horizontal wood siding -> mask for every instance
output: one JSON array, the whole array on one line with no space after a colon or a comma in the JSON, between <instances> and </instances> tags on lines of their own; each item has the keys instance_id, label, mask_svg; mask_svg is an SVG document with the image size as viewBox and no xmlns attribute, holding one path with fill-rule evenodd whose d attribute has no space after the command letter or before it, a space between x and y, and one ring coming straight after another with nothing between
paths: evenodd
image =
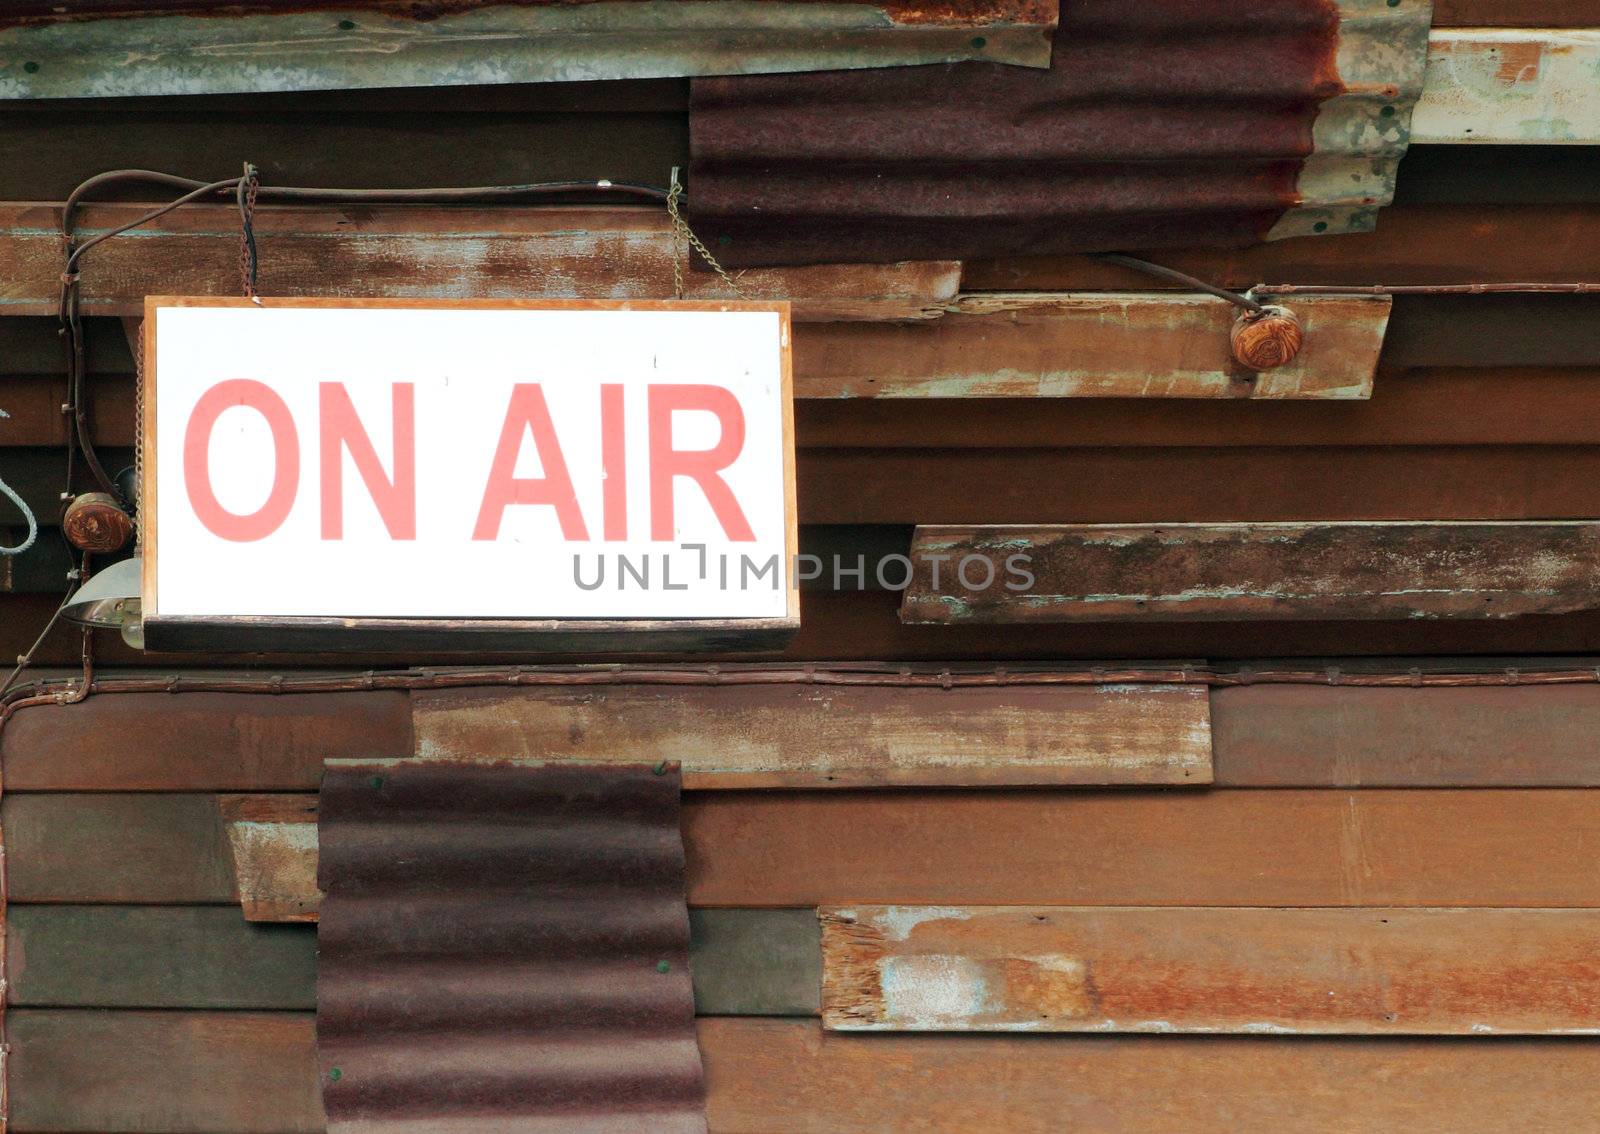
<instances>
[{"instance_id":1,"label":"horizontal wood siding","mask_svg":"<svg viewBox=\"0 0 1600 1134\"><path fill-rule=\"evenodd\" d=\"M871 590L805 594L802 631L778 654L763 655L766 659L800 663L879 662L887 656L906 663L1017 663L1143 659L1160 666L1176 658L1334 659L1368 655L1406 668L1404 659L1425 655L1498 659L1532 654L1592 656L1600 639L1600 612L1527 616L1506 620L1472 620L1138 623L1084 623L1065 633L1060 625L903 624L899 618L899 593ZM116 637L103 636L97 646L98 664L154 673L180 667L395 667L459 663L459 655L407 655L370 650L323 653L163 653L130 650ZM0 657L28 649L60 599L43 593L8 596L0 600L11 617L0 621ZM36 656L37 664L68 669L81 663L81 642L71 627L57 627ZM525 652L497 650L473 656L476 663L517 665L536 660ZM699 655L695 660L715 664L750 661L751 654ZM608 664L639 659L597 654L576 656L562 660Z\"/></svg>"},{"instance_id":2,"label":"horizontal wood siding","mask_svg":"<svg viewBox=\"0 0 1600 1134\"><path fill-rule=\"evenodd\" d=\"M690 793L683 808L689 901L700 906L808 906L822 903L1123 905L1584 907L1600 905L1600 811L1584 789L1145 791L1065 789L967 791ZM8 794L0 808L7 834L11 898L17 902L228 903L239 897L222 811L215 796L147 794L68 795ZM295 892L314 902L314 880L303 857Z\"/></svg>"},{"instance_id":3,"label":"horizontal wood siding","mask_svg":"<svg viewBox=\"0 0 1600 1134\"><path fill-rule=\"evenodd\" d=\"M809 449L798 456L797 487L802 523L831 524L891 523L980 525L1056 523L1291 522L1370 520L1590 519L1600 515L1600 446L1290 447L1255 448L887 449Z\"/></svg>"},{"instance_id":4,"label":"horizontal wood siding","mask_svg":"<svg viewBox=\"0 0 1600 1134\"><path fill-rule=\"evenodd\" d=\"M976 1129L1038 1134L1083 1128L1114 1134L1235 1134L1242 1129L1383 1134L1402 1129L1446 1129L1459 1134L1502 1134L1507 1130L1583 1130L1600 1107L1600 1045L1539 1039L1363 1041L1312 1039L1289 1043L1267 1037L849 1036L825 1033L815 1021L710 1019L697 1022L707 1077L709 1126L720 1134L834 1134L843 1130L893 1134L968 1134ZM212 1134L314 1134L322 1130L311 1013L74 1012L21 1010L11 1013L13 1124L17 1134L69 1131L208 1132Z\"/></svg>"},{"instance_id":5,"label":"horizontal wood siding","mask_svg":"<svg viewBox=\"0 0 1600 1134\"><path fill-rule=\"evenodd\" d=\"M266 295L406 298L673 298L673 259L682 257L664 209L649 207L602 209L325 208L264 205L254 216L260 251L260 291ZM84 315L143 315L145 295L234 295L238 293L237 212L228 206L196 204L141 229L137 239L109 241L84 257L80 293ZM685 270L687 299L789 299L796 318L911 318L936 310L955 296L960 266L947 261L891 265L830 265L742 272L736 294L711 273ZM45 315L55 310L60 274L60 209L49 205L0 205L0 260L16 266L0 282L0 315ZM130 221L143 212L138 206L103 205L85 209L76 223L82 237ZM153 239L161 242L162 257L149 257Z\"/></svg>"},{"instance_id":6,"label":"horizontal wood siding","mask_svg":"<svg viewBox=\"0 0 1600 1134\"><path fill-rule=\"evenodd\" d=\"M330 757L382 757L408 754L413 749L410 697L405 690L267 695L134 693L92 698L71 707L46 706L19 712L0 734L0 759L4 763L7 791L270 790L316 789L323 759Z\"/></svg>"},{"instance_id":7,"label":"horizontal wood siding","mask_svg":"<svg viewBox=\"0 0 1600 1134\"><path fill-rule=\"evenodd\" d=\"M1233 787L1549 787L1600 787L1600 683L1593 684L1430 689L1268 685L1213 690L1212 703L1217 783Z\"/></svg>"},{"instance_id":8,"label":"horizontal wood siding","mask_svg":"<svg viewBox=\"0 0 1600 1134\"><path fill-rule=\"evenodd\" d=\"M1217 621L1233 619L1335 619L1504 618L1600 608L1600 523L1342 523L1318 524L1236 524L1074 525L979 527L918 526L910 551L914 572L900 612L906 622L980 622Z\"/></svg>"},{"instance_id":9,"label":"horizontal wood siding","mask_svg":"<svg viewBox=\"0 0 1600 1134\"><path fill-rule=\"evenodd\" d=\"M314 926L250 924L234 906L125 906L13 905L8 913L6 959L11 1007L156 1009L305 1010L316 1008L317 941ZM819 922L813 909L739 910L701 909L691 910L691 963L697 1012L703 1015L816 1016L819 1010L821 959Z\"/></svg>"},{"instance_id":10,"label":"horizontal wood siding","mask_svg":"<svg viewBox=\"0 0 1600 1134\"><path fill-rule=\"evenodd\" d=\"M929 324L852 324L796 333L795 392L797 398L1231 398L1349 400L1369 398L1391 306L1388 297L1302 297L1289 303L1304 328L1304 347L1290 364L1257 373L1234 360L1228 340L1238 309L1214 297L1188 293L1092 293L968 295Z\"/></svg>"},{"instance_id":11,"label":"horizontal wood siding","mask_svg":"<svg viewBox=\"0 0 1600 1134\"><path fill-rule=\"evenodd\" d=\"M1397 204L1383 209L1376 231L1329 238L1311 237L1269 242L1240 249L1165 249L1149 252L1149 258L1219 285L1244 289L1260 284L1408 285L1578 280L1576 268L1600 250L1600 218L1592 207L1572 204L1532 204L1514 200L1491 207L1468 204ZM963 287L970 291L1045 291L1124 290L1159 286L1149 275L1084 256L1036 256L964 263ZM1413 150L1399 175L1402 194L1413 185L1413 165L1428 155ZM1450 185L1460 189L1472 182L1504 183L1505 177L1475 177L1452 176ZM1506 162L1530 163L1534 156L1525 149ZM1472 155L1456 153L1446 155L1458 162Z\"/></svg>"},{"instance_id":12,"label":"horizontal wood siding","mask_svg":"<svg viewBox=\"0 0 1600 1134\"><path fill-rule=\"evenodd\" d=\"M838 1030L1319 1034L1600 1034L1600 910L1276 909L1112 909L856 906L824 909L823 1019Z\"/></svg>"},{"instance_id":13,"label":"horizontal wood siding","mask_svg":"<svg viewBox=\"0 0 1600 1134\"><path fill-rule=\"evenodd\" d=\"M1600 445L1600 368L1430 368L1380 371L1371 400L1298 402L1225 399L806 399L796 405L796 442L800 449L881 448L1201 447ZM53 374L13 374L4 379L9 417L0 433L0 448L45 447L63 443L62 378ZM96 444L125 448L133 444L132 373L99 373L92 380ZM840 337L825 336L830 349L860 331L870 338L880 330L937 336L942 322L910 324L826 324ZM0 353L8 321L0 318ZM1439 414L1439 405L1450 404L1453 413Z\"/></svg>"}]
</instances>

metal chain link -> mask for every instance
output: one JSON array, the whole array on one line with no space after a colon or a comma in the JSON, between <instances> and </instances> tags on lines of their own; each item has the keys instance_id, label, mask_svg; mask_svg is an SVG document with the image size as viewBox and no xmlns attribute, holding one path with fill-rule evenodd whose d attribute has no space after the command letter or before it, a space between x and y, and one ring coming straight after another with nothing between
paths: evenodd
<instances>
[{"instance_id":1,"label":"metal chain link","mask_svg":"<svg viewBox=\"0 0 1600 1134\"><path fill-rule=\"evenodd\" d=\"M240 215L241 232L239 266L242 293L248 299L259 304L259 299L256 294L256 285L258 277L258 258L253 223L253 214L260 187L258 169L252 164L245 161L236 193Z\"/></svg>"},{"instance_id":2,"label":"metal chain link","mask_svg":"<svg viewBox=\"0 0 1600 1134\"><path fill-rule=\"evenodd\" d=\"M680 247L686 246L693 249L718 275L731 291L738 295L742 292L736 280L718 261L708 248L692 230L682 216L678 205L683 191L678 167L673 167L666 204L674 235L674 250L673 261L675 296L680 299L684 298L683 261L688 258L687 252L679 254Z\"/></svg>"},{"instance_id":3,"label":"metal chain link","mask_svg":"<svg viewBox=\"0 0 1600 1134\"><path fill-rule=\"evenodd\" d=\"M144 390L145 386L145 354L144 347L147 329L145 320L141 320L133 343L135 375L135 439L133 501L133 509L138 521L135 525L135 554L143 555L143 535L145 514L143 510L144 501L140 497L144 488L145 448L145 431L143 419L145 408Z\"/></svg>"}]
</instances>

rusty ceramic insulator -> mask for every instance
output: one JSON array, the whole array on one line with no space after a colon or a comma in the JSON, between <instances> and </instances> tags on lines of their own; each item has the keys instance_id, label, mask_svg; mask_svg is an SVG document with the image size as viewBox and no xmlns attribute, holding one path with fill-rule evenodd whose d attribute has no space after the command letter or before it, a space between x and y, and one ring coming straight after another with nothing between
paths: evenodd
<instances>
[{"instance_id":1,"label":"rusty ceramic insulator","mask_svg":"<svg viewBox=\"0 0 1600 1134\"><path fill-rule=\"evenodd\" d=\"M1253 370L1266 370L1285 365L1296 357L1303 344L1303 330L1298 317L1288 309L1277 306L1267 306L1256 312L1246 312L1235 321L1231 333L1232 354L1240 364Z\"/></svg>"},{"instance_id":2,"label":"rusty ceramic insulator","mask_svg":"<svg viewBox=\"0 0 1600 1134\"><path fill-rule=\"evenodd\" d=\"M91 492L77 496L68 507L62 519L63 532L69 543L80 551L106 553L117 551L127 544L133 533L133 521L110 494L99 492Z\"/></svg>"}]
</instances>

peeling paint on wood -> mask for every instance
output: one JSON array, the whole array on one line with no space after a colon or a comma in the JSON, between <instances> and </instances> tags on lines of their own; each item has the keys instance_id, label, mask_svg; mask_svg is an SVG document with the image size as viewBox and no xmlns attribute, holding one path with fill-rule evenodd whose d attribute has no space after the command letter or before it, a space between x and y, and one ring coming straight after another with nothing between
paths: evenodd
<instances>
[{"instance_id":1,"label":"peeling paint on wood","mask_svg":"<svg viewBox=\"0 0 1600 1134\"><path fill-rule=\"evenodd\" d=\"M421 759L560 761L668 761L682 764L685 788L836 788L886 786L984 786L1209 783L1211 758L1208 691L1198 686L1129 685L932 689L791 685L731 685L719 687L625 686L507 692L490 690L422 691L414 694L416 753Z\"/></svg>"},{"instance_id":2,"label":"peeling paint on wood","mask_svg":"<svg viewBox=\"0 0 1600 1134\"><path fill-rule=\"evenodd\" d=\"M1424 94L1413 114L1413 143L1546 144L1600 144L1600 29L1558 31L1541 29L1477 29L1436 32L1431 39Z\"/></svg>"},{"instance_id":3,"label":"peeling paint on wood","mask_svg":"<svg viewBox=\"0 0 1600 1134\"><path fill-rule=\"evenodd\" d=\"M1290 364L1258 373L1237 363L1229 348L1229 332L1238 310L1216 297L1184 293L1019 293L963 296L944 318L925 324L830 325L796 331L795 392L797 397L960 398L1006 397L1368 399L1392 304L1388 297L1296 297L1289 305L1304 324L1305 347Z\"/></svg>"},{"instance_id":4,"label":"peeling paint on wood","mask_svg":"<svg viewBox=\"0 0 1600 1134\"><path fill-rule=\"evenodd\" d=\"M314 921L322 895L316 884L318 848L315 796L273 796L223 795L217 801L226 825L240 903L247 921L278 922Z\"/></svg>"},{"instance_id":5,"label":"peeling paint on wood","mask_svg":"<svg viewBox=\"0 0 1600 1134\"><path fill-rule=\"evenodd\" d=\"M823 1017L827 1028L846 1031L1189 1032L1278 1035L1485 1034L1600 1035L1600 910L1474 909L1161 909L852 906L823 909Z\"/></svg>"},{"instance_id":6,"label":"peeling paint on wood","mask_svg":"<svg viewBox=\"0 0 1600 1134\"><path fill-rule=\"evenodd\" d=\"M386 298L507 298L662 299L674 296L673 261L684 256L663 210L648 208L466 208L398 206L331 208L262 205L255 214L262 295ZM195 204L95 248L81 261L81 310L88 315L142 315L146 294L238 295L238 213L228 206ZM956 295L960 271L956 262L935 261L880 265L822 265L741 272L736 293L709 272L685 269L686 299L780 299L792 301L795 319L918 318L937 316ZM9 267L0 280L0 315L54 315L62 262L59 206L0 204L0 261ZM143 206L107 205L83 209L77 230L80 240L133 219L146 211Z\"/></svg>"},{"instance_id":7,"label":"peeling paint on wood","mask_svg":"<svg viewBox=\"0 0 1600 1134\"><path fill-rule=\"evenodd\" d=\"M367 0L343 3L275 5L277 11L226 9L198 14L155 4L131 6L113 19L29 20L0 29L0 55L33 65L0 67L0 98L18 99L235 93L596 80L900 66L978 59L1037 67L1047 66L1058 7L1053 0L908 4L899 0L775 3L770 0L674 0L664 3L607 2L374 4Z\"/></svg>"},{"instance_id":8,"label":"peeling paint on wood","mask_svg":"<svg viewBox=\"0 0 1600 1134\"><path fill-rule=\"evenodd\" d=\"M1133 621L1138 620L1502 618L1600 609L1600 522L1515 522L1178 524L957 527L919 526L910 552L916 570L900 609L907 623Z\"/></svg>"}]
</instances>

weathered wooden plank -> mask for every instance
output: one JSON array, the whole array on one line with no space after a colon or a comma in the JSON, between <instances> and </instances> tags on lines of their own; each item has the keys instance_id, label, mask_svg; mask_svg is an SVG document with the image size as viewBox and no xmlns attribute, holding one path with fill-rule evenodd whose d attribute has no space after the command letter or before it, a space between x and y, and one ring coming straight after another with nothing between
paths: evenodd
<instances>
[{"instance_id":1,"label":"weathered wooden plank","mask_svg":"<svg viewBox=\"0 0 1600 1134\"><path fill-rule=\"evenodd\" d=\"M1351 685L1263 685L1215 688L1210 694L1216 784L1231 787L1600 787L1600 766L1591 740L1600 728L1600 683L1464 688L1364 688ZM381 691L367 694L281 694L272 698L243 694L119 694L93 698L78 707L44 705L23 709L9 722L0 748L13 791L310 791L318 787L323 758L354 758L391 750L405 693ZM1039 734L1032 743L1073 745L1072 708L1090 696L1088 688L1007 686L996 689L914 690L888 687L768 686L765 699L735 686L621 686L547 691L459 690L452 694L420 691L419 750L425 755L467 758L472 741L485 752L532 753L531 723L577 725L584 759L604 758L612 707L625 717L656 696L687 732L662 734L683 750L650 749L693 766L721 729L698 718L751 713L750 701L798 702L800 726L770 729L770 742L807 751L836 734L841 747L849 736L809 699L831 693L835 713L882 700L891 715L976 703L1054 702L1067 707L1041 715L1044 724L1061 717L1061 732ZM862 745L884 743L863 721L852 720ZM175 740L164 743L151 731L163 718L172 724ZM1528 671L1550 665L1545 658L1507 661ZM929 743L946 744L956 735L935 732ZM307 737L298 748L277 733ZM444 726L460 715L467 727ZM617 741L638 744L632 733Z\"/></svg>"},{"instance_id":2,"label":"weathered wooden plank","mask_svg":"<svg viewBox=\"0 0 1600 1134\"><path fill-rule=\"evenodd\" d=\"M262 206L255 215L262 295L413 298L672 298L674 262L683 259L664 210L652 208L470 208ZM238 214L227 205L198 205L171 214L125 238L108 241L84 257L79 287L84 315L141 314L145 294L238 295ZM956 294L961 267L951 261L888 265L829 265L741 272L736 294L710 272L685 270L687 298L790 299L797 319L916 318L935 313ZM57 306L61 266L59 206L0 205L0 260L15 266L0 280L0 315L49 315ZM80 240L140 216L142 206L104 205L83 210L77 228Z\"/></svg>"},{"instance_id":3,"label":"weathered wooden plank","mask_svg":"<svg viewBox=\"0 0 1600 1134\"><path fill-rule=\"evenodd\" d=\"M933 398L803 399L796 404L796 444L801 450L835 448L1217 447L1594 445L1600 443L1600 368L1399 368L1378 373L1372 399L1310 402L1225 399L937 399ZM0 404L13 416L0 422L0 447L54 447L64 442L59 376L24 375L0 379ZM95 375L95 441L107 447L133 444L132 375ZM845 333L893 328L875 324L807 325ZM915 331L932 331L942 323L914 324ZM0 319L0 329L27 321ZM1452 413L1439 413L1440 404L1450 404Z\"/></svg>"},{"instance_id":4,"label":"weathered wooden plank","mask_svg":"<svg viewBox=\"0 0 1600 1134\"><path fill-rule=\"evenodd\" d=\"M649 686L618 685L544 689L419 691L415 695L416 753L424 759L655 760L681 761L687 788L934 786L1082 784L1202 784L1210 781L1208 698L1203 687L1132 685L1091 687L1025 686L956 689L805 685Z\"/></svg>"},{"instance_id":5,"label":"weathered wooden plank","mask_svg":"<svg viewBox=\"0 0 1600 1134\"><path fill-rule=\"evenodd\" d=\"M1349 906L1600 906L1600 810L1589 790L1440 791L991 792L754 796L723 793L690 799L684 813L691 902L716 905L828 903Z\"/></svg>"},{"instance_id":6,"label":"weathered wooden plank","mask_svg":"<svg viewBox=\"0 0 1600 1134\"><path fill-rule=\"evenodd\" d=\"M316 796L308 795L223 795L217 801L227 836L236 894L246 920L257 922L314 922L322 896L317 884L318 844Z\"/></svg>"},{"instance_id":7,"label":"weathered wooden plank","mask_svg":"<svg viewBox=\"0 0 1600 1134\"><path fill-rule=\"evenodd\" d=\"M1600 26L1600 3L1595 0L1434 0L1434 27L1508 26L1513 27L1585 27Z\"/></svg>"},{"instance_id":8,"label":"weathered wooden plank","mask_svg":"<svg viewBox=\"0 0 1600 1134\"><path fill-rule=\"evenodd\" d=\"M1365 520L1588 519L1600 515L1600 449L1590 446L1336 447L1263 448L910 449L811 449L799 454L797 488L804 523L1027 524L1067 519L1077 523L1290 522Z\"/></svg>"},{"instance_id":9,"label":"weathered wooden plank","mask_svg":"<svg viewBox=\"0 0 1600 1134\"><path fill-rule=\"evenodd\" d=\"M63 200L84 179L109 169L140 168L217 179L235 174L244 154L250 154L270 185L384 187L523 184L604 177L620 183L663 184L673 165L688 165L688 115L667 105L611 108L596 82L594 101L580 110L559 108L526 86L458 91L369 92L369 105L308 106L274 95L239 96L251 109L241 110L238 102L160 98L138 100L78 98L37 102L10 100L0 121L0 152L33 154L32 162L7 162L0 169L0 200ZM107 189L119 199L161 200L165 189L124 185ZM485 110L460 110L460 102L476 95ZM433 111L419 111L414 103L434 95ZM399 95L386 105L371 105L389 94ZM520 96L527 109L511 109Z\"/></svg>"},{"instance_id":10,"label":"weathered wooden plank","mask_svg":"<svg viewBox=\"0 0 1600 1134\"><path fill-rule=\"evenodd\" d=\"M1437 31L1431 36L1424 91L1414 111L1411 128L1412 144L1444 143L1515 144L1600 144L1600 29L1558 31L1547 27Z\"/></svg>"},{"instance_id":11,"label":"weathered wooden plank","mask_svg":"<svg viewBox=\"0 0 1600 1134\"><path fill-rule=\"evenodd\" d=\"M1111 1134L1234 1134L1241 1130L1312 1131L1383 1134L1402 1129L1445 1129L1462 1134L1500 1134L1507 1130L1582 1130L1600 1107L1600 1044L1541 1038L1354 1041L1265 1037L1033 1036L845 1036L825 1033L814 1020L705 1019L696 1025L707 1074L709 1127L720 1134L768 1134L772 1131L961 1134L980 1129L1035 1134L1087 1128ZM313 1134L322 1130L312 1013L100 1013L18 1010L7 1019L13 1046L13 1129L19 1134L71 1130L209 1131L213 1134Z\"/></svg>"},{"instance_id":12,"label":"weathered wooden plank","mask_svg":"<svg viewBox=\"0 0 1600 1134\"><path fill-rule=\"evenodd\" d=\"M1080 1130L1119 1134L1234 1134L1239 1131L1340 1131L1346 1134L1380 1134L1407 1129L1451 1130L1460 1134L1497 1134L1508 1129L1581 1129L1600 1097L1593 1078L1600 1065L1600 1044L1555 1040L1389 1040L1382 1043L1254 1037L882 1036L819 1035L800 1022L703 1020L699 1030L710 1086L710 1128L728 1134L772 1130L910 1132L941 1134L981 1130L1031 1134Z\"/></svg>"},{"instance_id":13,"label":"weathered wooden plank","mask_svg":"<svg viewBox=\"0 0 1600 1134\"><path fill-rule=\"evenodd\" d=\"M821 928L814 908L791 909L690 909L690 962L695 991L696 1013L703 1016L816 1016L820 1010L821 980Z\"/></svg>"},{"instance_id":14,"label":"weathered wooden plank","mask_svg":"<svg viewBox=\"0 0 1600 1134\"><path fill-rule=\"evenodd\" d=\"M232 906L12 906L8 914L7 963L11 1007L162 1009L307 1010L316 1008L317 931L309 925L250 925ZM703 1015L815 1016L819 1010L821 962L819 924L814 909L691 909L691 965L698 1012Z\"/></svg>"},{"instance_id":15,"label":"weathered wooden plank","mask_svg":"<svg viewBox=\"0 0 1600 1134\"><path fill-rule=\"evenodd\" d=\"M273 1012L172 1012L16 1010L7 1014L10 1061L11 1132L119 1131L170 1134L307 1134L325 1130L314 1042L314 1013Z\"/></svg>"},{"instance_id":16,"label":"weathered wooden plank","mask_svg":"<svg viewBox=\"0 0 1600 1134\"><path fill-rule=\"evenodd\" d=\"M918 528L910 553L915 569L900 612L905 622L1064 622L1151 620L1503 618L1600 608L1600 523L1573 522L1079 525Z\"/></svg>"},{"instance_id":17,"label":"weathered wooden plank","mask_svg":"<svg viewBox=\"0 0 1600 1134\"><path fill-rule=\"evenodd\" d=\"M1287 239L1236 249L1160 249L1143 253L1145 257L1223 286L1245 289L1259 284L1386 285L1429 285L1480 282L1577 281L1588 277L1579 269L1600 255L1600 217L1590 204L1533 204L1524 202L1493 206L1453 204L1398 204L1382 209L1376 230L1368 233ZM1083 256L1033 256L965 263L962 287L969 292L1125 290L1173 286L1142 273ZM1458 161L1496 152L1448 150L1442 156ZM1402 193L1411 185L1412 155L1400 180ZM1440 151L1421 151L1425 160Z\"/></svg>"},{"instance_id":18,"label":"weathered wooden plank","mask_svg":"<svg viewBox=\"0 0 1600 1134\"><path fill-rule=\"evenodd\" d=\"M200 20L193 5L139 5L139 19L66 19L0 24L0 47L10 56L28 55L35 66L6 76L0 95L10 99L53 99L126 94L149 96L630 79L884 67L980 60L1047 68L1058 9L1054 1L926 8L897 1L857 4L768 3L729 8L708 0L682 0L659 7L477 4L429 9L424 19L407 10L355 2L347 11L357 18L330 23L329 10L297 5L250 5ZM129 15L125 6L101 15Z\"/></svg>"},{"instance_id":19,"label":"weathered wooden plank","mask_svg":"<svg viewBox=\"0 0 1600 1134\"><path fill-rule=\"evenodd\" d=\"M1064 789L1028 790L781 793L690 793L683 806L689 902L697 906L776 907L843 903L1251 906L1439 906L1600 907L1600 812L1589 790L1284 790L1190 792ZM9 842L11 896L16 902L217 903L239 900L215 796L8 794L1 809ZM283 876L284 892L315 902L314 873L306 855L297 874ZM313 796L279 797L297 806L312 806Z\"/></svg>"},{"instance_id":20,"label":"weathered wooden plank","mask_svg":"<svg viewBox=\"0 0 1600 1134\"><path fill-rule=\"evenodd\" d=\"M1528 616L1506 620L1143 622L1078 624L1065 634L1059 625L904 624L899 620L899 593L873 590L807 594L803 629L783 650L764 658L798 663L877 662L888 656L902 662L1011 664L1019 662L1102 661L1109 658L1166 662L1174 658L1334 658L1361 655L1392 659L1430 655L1502 657L1533 654L1593 655L1600 636L1600 612ZM131 650L115 636L99 635L96 644L97 664L145 673L192 667L349 668L459 665L460 654L390 653L369 650L300 654L201 652L179 654ZM0 657L19 654L33 643L60 599L58 595L0 595ZM39 667L80 667L81 638L72 626L59 626L46 639L35 659ZM731 654L663 655L652 660L699 663L749 662L750 653ZM537 659L524 652L489 651L473 657L476 664L526 664ZM638 656L574 655L565 661L614 664L640 660Z\"/></svg>"},{"instance_id":21,"label":"weathered wooden plank","mask_svg":"<svg viewBox=\"0 0 1600 1134\"><path fill-rule=\"evenodd\" d=\"M1226 398L1350 400L1369 397L1390 311L1388 297L1296 297L1290 304L1304 327L1304 348L1290 364L1257 373L1234 360L1228 336L1238 309L1214 297L1187 293L1113 292L970 295L953 304L948 315L927 325L869 324L798 330L795 347L795 393L797 398Z\"/></svg>"},{"instance_id":22,"label":"weathered wooden plank","mask_svg":"<svg viewBox=\"0 0 1600 1134\"><path fill-rule=\"evenodd\" d=\"M409 753L413 747L410 697L401 689L364 692L260 695L216 693L132 693L92 698L73 706L39 705L19 711L0 735L0 760L4 761L7 791L270 790L316 789L324 758L385 757Z\"/></svg>"},{"instance_id":23,"label":"weathered wooden plank","mask_svg":"<svg viewBox=\"0 0 1600 1134\"><path fill-rule=\"evenodd\" d=\"M1325 1034L1600 1034L1600 968L1593 963L1600 910L1452 909L1222 909L850 906L822 909L823 1019L828 1028L850 1031L983 1031Z\"/></svg>"},{"instance_id":24,"label":"weathered wooden plank","mask_svg":"<svg viewBox=\"0 0 1600 1134\"><path fill-rule=\"evenodd\" d=\"M875 447L884 448L1172 447L1321 446L1600 444L1600 370L1580 368L1428 369L1380 371L1370 400L1331 402L1240 402L1235 400L1091 399L972 400L896 399L799 402L796 407L797 444L803 449Z\"/></svg>"},{"instance_id":25,"label":"weathered wooden plank","mask_svg":"<svg viewBox=\"0 0 1600 1134\"><path fill-rule=\"evenodd\" d=\"M233 866L217 797L210 794L7 794L0 802L0 823L5 830L9 896L16 902L41 901L135 903L209 903L237 901Z\"/></svg>"},{"instance_id":26,"label":"weathered wooden plank","mask_svg":"<svg viewBox=\"0 0 1600 1134\"><path fill-rule=\"evenodd\" d=\"M1217 784L1233 787L1430 787L1600 787L1600 758L1594 743L1600 732L1600 684L1428 689L1265 685L1214 689L1212 703Z\"/></svg>"},{"instance_id":27,"label":"weathered wooden plank","mask_svg":"<svg viewBox=\"0 0 1600 1134\"><path fill-rule=\"evenodd\" d=\"M314 930L304 926L249 924L231 906L33 906L12 904L7 915L8 1004L15 1007L246 1009L306 1009L315 1007L316 949Z\"/></svg>"}]
</instances>

